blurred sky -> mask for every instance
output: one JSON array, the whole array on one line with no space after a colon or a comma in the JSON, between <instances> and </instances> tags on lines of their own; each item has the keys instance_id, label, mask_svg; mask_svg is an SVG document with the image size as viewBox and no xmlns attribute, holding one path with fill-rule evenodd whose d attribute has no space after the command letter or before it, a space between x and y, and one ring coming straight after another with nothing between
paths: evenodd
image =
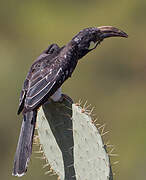
<instances>
[{"instance_id":1,"label":"blurred sky","mask_svg":"<svg viewBox=\"0 0 146 180\"><path fill-rule=\"evenodd\" d=\"M0 65L0 89L1 95L0 108L1 112L0 131L0 179L9 180L16 178L11 176L12 166L21 124L21 117L16 116L20 91L27 72L34 59L51 43L57 43L61 46L65 44L77 33L84 28L92 26L111 25L120 28L129 34L129 39L112 38L105 40L97 49L89 54L80 61L71 79L66 82L63 87L63 92L71 96L77 102L80 98L87 101L96 107L96 114L100 117L100 121L107 124L107 130L111 130L108 136L109 141L116 146L115 152L120 155L112 161L119 161L119 164L113 167L115 174L116 174L114 179L123 180L135 179L133 180L145 180L146 158L146 110L146 60L145 43L146 23L145 19L146 5L146 0L124 0L120 1L114 0L106 1L108 0L63 0L59 1L55 0L31 1L9 0L1 1L0 2L0 54L1 58ZM35 179L46 179L55 180L55 177L44 176L45 170L42 169L43 162L35 158L36 155L33 154L28 171L27 175L21 178L26 180Z\"/></svg>"}]
</instances>

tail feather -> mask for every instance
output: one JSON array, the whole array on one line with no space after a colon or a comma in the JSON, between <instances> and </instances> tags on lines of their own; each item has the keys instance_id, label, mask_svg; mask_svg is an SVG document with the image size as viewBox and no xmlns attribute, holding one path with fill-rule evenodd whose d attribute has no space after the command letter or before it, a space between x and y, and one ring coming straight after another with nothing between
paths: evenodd
<instances>
[{"instance_id":1,"label":"tail feather","mask_svg":"<svg viewBox=\"0 0 146 180\"><path fill-rule=\"evenodd\" d=\"M32 151L32 147L34 132L35 127L36 119L37 112L35 111L32 111L24 113L23 118L24 118L22 124L19 138L15 155L14 162L14 166L12 175L17 176L23 176L27 170L28 162L29 162Z\"/></svg>"}]
</instances>

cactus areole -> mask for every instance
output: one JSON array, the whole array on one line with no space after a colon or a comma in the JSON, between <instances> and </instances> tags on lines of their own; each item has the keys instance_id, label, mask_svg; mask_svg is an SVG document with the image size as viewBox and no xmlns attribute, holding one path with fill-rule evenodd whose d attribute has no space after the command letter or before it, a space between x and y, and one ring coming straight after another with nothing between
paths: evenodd
<instances>
[{"instance_id":1,"label":"cactus areole","mask_svg":"<svg viewBox=\"0 0 146 180\"><path fill-rule=\"evenodd\" d=\"M15 155L13 173L11 173L15 176L21 176L25 174L32 151L32 145L34 133L35 124L36 124L37 111L39 107L49 100L47 98L51 98L55 101L59 101L61 97L61 92L60 88L66 79L68 79L72 74L77 64L78 60L97 47L98 44L106 38L111 37L129 37L126 33L118 29L111 26L103 26L96 28L97 27L88 28L84 29L77 34L66 46L60 47L56 44L51 45L44 51L42 53L36 60L32 65L30 69L24 82L23 88L21 93L18 114L23 113L23 120L21 130L17 147ZM90 49L90 44L93 43L96 45Z\"/></svg>"}]
</instances>

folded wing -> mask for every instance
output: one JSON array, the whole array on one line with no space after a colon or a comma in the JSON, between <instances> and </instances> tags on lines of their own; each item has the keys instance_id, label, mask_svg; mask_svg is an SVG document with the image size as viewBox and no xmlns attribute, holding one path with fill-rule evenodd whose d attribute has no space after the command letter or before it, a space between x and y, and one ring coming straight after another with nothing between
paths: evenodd
<instances>
[{"instance_id":1,"label":"folded wing","mask_svg":"<svg viewBox=\"0 0 146 180\"><path fill-rule=\"evenodd\" d=\"M26 99L27 96L29 100L30 99L29 94L33 93L33 90L35 93L35 88L37 89L40 84L41 86L41 87L46 84L47 86L47 82L45 82L45 78L44 78L47 71L45 69L42 73L42 69L45 68L48 70L49 66L48 68L46 68L48 63L49 64L52 60L54 56L57 56L61 48L56 44L51 44L47 49L43 51L33 64L31 67L30 71L29 71L25 80L24 83L21 93L19 102L19 108L17 113L20 114L24 108ZM34 96L32 101L33 101L35 97ZM38 83L38 87L37 85ZM39 89L38 90L39 92ZM28 100L27 101L28 103Z\"/></svg>"},{"instance_id":2,"label":"folded wing","mask_svg":"<svg viewBox=\"0 0 146 180\"><path fill-rule=\"evenodd\" d=\"M31 78L29 83L29 87L27 91L25 102L25 105L26 109L30 110L36 108L41 105L44 101L45 100L55 93L56 91L62 84L65 79L63 76L64 71L63 70L59 65L56 65L56 67L53 67L54 64L51 65L34 73L33 74Z\"/></svg>"}]
</instances>

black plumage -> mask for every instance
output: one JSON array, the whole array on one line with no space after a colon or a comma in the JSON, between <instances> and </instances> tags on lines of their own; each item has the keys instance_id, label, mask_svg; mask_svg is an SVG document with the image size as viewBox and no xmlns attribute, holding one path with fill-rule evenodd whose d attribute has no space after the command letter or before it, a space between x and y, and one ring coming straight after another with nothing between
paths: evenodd
<instances>
[{"instance_id":1,"label":"black plumage","mask_svg":"<svg viewBox=\"0 0 146 180\"><path fill-rule=\"evenodd\" d=\"M36 60L32 65L30 69L24 82L23 88L21 93L18 114L23 113L23 121L16 151L15 156L13 172L13 175L18 176L22 176L26 172L28 163L32 152L32 145L35 125L36 121L37 113L37 109L44 103L56 92L58 88L60 88L64 81L71 76L77 64L78 60L97 47L97 46L104 38L118 36L123 37L127 37L127 34L120 30L116 28L109 26L103 26L98 28L87 28L79 32L67 45L60 48L57 44L53 44L48 47ZM91 41L95 43L95 48L89 49Z\"/></svg>"}]
</instances>

